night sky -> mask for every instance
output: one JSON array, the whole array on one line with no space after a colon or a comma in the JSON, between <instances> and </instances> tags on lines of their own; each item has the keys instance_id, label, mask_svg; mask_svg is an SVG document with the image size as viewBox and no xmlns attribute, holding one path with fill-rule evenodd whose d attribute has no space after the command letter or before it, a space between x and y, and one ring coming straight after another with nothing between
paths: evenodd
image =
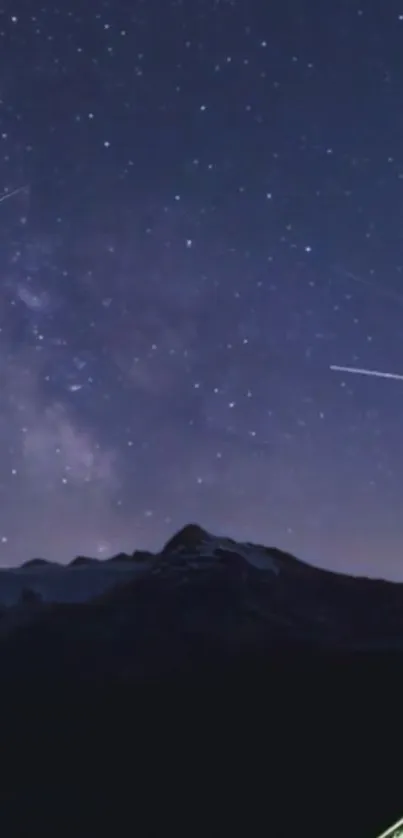
<instances>
[{"instance_id":1,"label":"night sky","mask_svg":"<svg viewBox=\"0 0 403 838\"><path fill-rule=\"evenodd\" d=\"M339 0L333 4L295 0L271 3L260 0L136 0L44 2L8 2L0 20L0 565L15 565L35 555L65 561L80 552L104 557L120 550L156 549L183 524L194 521L220 534L275 545L323 567L403 579L403 382L330 370L331 364L403 374L403 2Z\"/></svg>"}]
</instances>

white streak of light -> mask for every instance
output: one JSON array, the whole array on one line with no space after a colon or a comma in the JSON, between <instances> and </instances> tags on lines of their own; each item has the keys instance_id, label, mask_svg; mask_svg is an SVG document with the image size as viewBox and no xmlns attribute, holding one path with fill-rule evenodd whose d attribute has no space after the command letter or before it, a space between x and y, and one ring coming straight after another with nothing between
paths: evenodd
<instances>
[{"instance_id":1,"label":"white streak of light","mask_svg":"<svg viewBox=\"0 0 403 838\"><path fill-rule=\"evenodd\" d=\"M402 834L401 832L397 833L396 830L397 830L401 827L403 827L403 818L400 820L387 830L379 836L377 837L380 838L398 838L398 836Z\"/></svg>"},{"instance_id":2,"label":"white streak of light","mask_svg":"<svg viewBox=\"0 0 403 838\"><path fill-rule=\"evenodd\" d=\"M27 186L23 186L15 189L13 191L4 193L0 197L0 203L1 203L18 194L24 191L27 191Z\"/></svg>"},{"instance_id":3,"label":"white streak of light","mask_svg":"<svg viewBox=\"0 0 403 838\"><path fill-rule=\"evenodd\" d=\"M340 366L336 365L331 365L330 369L334 371L345 372L353 374L363 375L399 380L403 380L403 375L387 372L383 372L372 370L357 368Z\"/></svg>"}]
</instances>

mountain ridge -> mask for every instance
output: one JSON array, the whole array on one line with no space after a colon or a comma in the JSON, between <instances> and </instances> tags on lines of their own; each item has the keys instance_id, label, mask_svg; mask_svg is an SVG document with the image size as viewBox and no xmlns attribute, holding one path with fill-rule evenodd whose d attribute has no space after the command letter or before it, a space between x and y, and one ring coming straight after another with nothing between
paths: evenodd
<instances>
[{"instance_id":1,"label":"mountain ridge","mask_svg":"<svg viewBox=\"0 0 403 838\"><path fill-rule=\"evenodd\" d=\"M310 571L351 579L357 579L370 582L403 586L403 582L384 578L380 576L367 576L363 574L354 574L318 566L296 556L290 552L277 547L263 545L258 542L241 542L231 537L214 534L195 523L185 525L166 541L160 550L155 552L143 549L135 549L132 553L120 552L103 559L81 554L76 556L67 563L63 563L39 557L29 559L16 566L0 567L0 573L13 573L33 569L54 569L67 570L74 567L92 565L100 568L117 563L146 562L161 556L166 556L179 550L194 549L203 544L210 545L214 543L237 548L242 546L251 550L255 549L263 552L274 559L277 557L297 566L303 567Z\"/></svg>"},{"instance_id":2,"label":"mountain ridge","mask_svg":"<svg viewBox=\"0 0 403 838\"><path fill-rule=\"evenodd\" d=\"M0 596L4 579L18 576L20 597L2 606L0 613L0 673L57 673L72 677L113 677L139 680L175 672L193 672L202 666L225 667L240 660L249 661L258 657L262 663L274 654L340 654L403 652L403 584L340 574L312 566L283 551L215 535L195 524L188 524L167 541L159 553L122 554L105 561L82 562L80 557L60 570L35 562L18 573L5 571L0 579Z\"/></svg>"}]
</instances>

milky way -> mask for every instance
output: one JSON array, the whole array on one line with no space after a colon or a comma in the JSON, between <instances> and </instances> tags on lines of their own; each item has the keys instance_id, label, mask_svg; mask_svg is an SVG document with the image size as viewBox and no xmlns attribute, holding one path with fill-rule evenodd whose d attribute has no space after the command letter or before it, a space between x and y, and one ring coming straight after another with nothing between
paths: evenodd
<instances>
[{"instance_id":1,"label":"milky way","mask_svg":"<svg viewBox=\"0 0 403 838\"><path fill-rule=\"evenodd\" d=\"M400 113L403 76L403 24L393 3L371 10L365 4L303 5L295 0L280 4L153 0L99 4L96 11L77 1L55 5L45 2L34 11L18 1L0 15L0 565L16 564L36 554L64 561L81 552L100 556L138 547L158 548L179 526L193 519L213 531L285 548L312 562L337 569L402 578L402 391L367 376L329 374L331 364L363 370L402 370L403 304L403 249L401 219L403 140Z\"/></svg>"}]
</instances>

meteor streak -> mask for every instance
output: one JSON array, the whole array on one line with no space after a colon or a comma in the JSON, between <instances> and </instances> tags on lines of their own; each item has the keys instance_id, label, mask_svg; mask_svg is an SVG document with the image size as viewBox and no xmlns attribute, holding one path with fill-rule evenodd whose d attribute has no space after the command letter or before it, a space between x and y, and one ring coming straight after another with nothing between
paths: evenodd
<instances>
[{"instance_id":1,"label":"meteor streak","mask_svg":"<svg viewBox=\"0 0 403 838\"><path fill-rule=\"evenodd\" d=\"M362 277L342 268L335 267L334 270L341 276L343 276L370 289L377 294L386 298L394 300L402 304L403 302L403 296L389 288L380 286L376 281Z\"/></svg>"},{"instance_id":2,"label":"meteor streak","mask_svg":"<svg viewBox=\"0 0 403 838\"><path fill-rule=\"evenodd\" d=\"M341 366L337 365L331 365L330 369L334 371L345 372L353 374L363 375L399 380L403 380L403 375L388 372L384 372L372 370L357 368Z\"/></svg>"},{"instance_id":3,"label":"meteor streak","mask_svg":"<svg viewBox=\"0 0 403 838\"><path fill-rule=\"evenodd\" d=\"M10 192L6 192L1 195L0 198L0 203L1 203L18 194L24 191L27 191L28 186L24 186L17 188Z\"/></svg>"}]
</instances>

